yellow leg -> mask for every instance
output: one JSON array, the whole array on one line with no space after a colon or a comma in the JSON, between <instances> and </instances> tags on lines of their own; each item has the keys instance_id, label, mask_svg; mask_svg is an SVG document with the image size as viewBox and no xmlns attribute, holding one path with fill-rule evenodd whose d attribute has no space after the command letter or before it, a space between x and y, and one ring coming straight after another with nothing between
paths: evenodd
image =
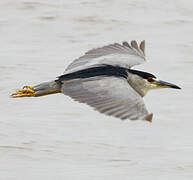
<instances>
[{"instance_id":1,"label":"yellow leg","mask_svg":"<svg viewBox=\"0 0 193 180\"><path fill-rule=\"evenodd\" d=\"M14 93L11 94L11 97L15 98L20 97L35 97L36 96L35 91L33 88L34 87L28 86L24 86L22 90L19 90Z\"/></svg>"}]
</instances>

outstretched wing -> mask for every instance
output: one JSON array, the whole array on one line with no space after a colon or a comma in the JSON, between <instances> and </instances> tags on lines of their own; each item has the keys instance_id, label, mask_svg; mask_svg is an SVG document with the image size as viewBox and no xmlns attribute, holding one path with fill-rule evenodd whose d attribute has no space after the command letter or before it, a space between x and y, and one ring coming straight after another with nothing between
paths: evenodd
<instances>
[{"instance_id":1,"label":"outstretched wing","mask_svg":"<svg viewBox=\"0 0 193 180\"><path fill-rule=\"evenodd\" d=\"M142 98L138 93L134 91L132 87L128 84L127 80L123 78L111 77L93 77L95 78L83 79L79 79L67 81L63 81L62 87L62 91L64 94L69 96L75 100L80 102L85 103L91 106L96 110L107 115L113 116L122 119L129 119L133 120L140 119L145 119L151 121L153 115L149 115Z\"/></svg>"},{"instance_id":2,"label":"outstretched wing","mask_svg":"<svg viewBox=\"0 0 193 180\"><path fill-rule=\"evenodd\" d=\"M85 53L86 54L77 59L72 62L67 68L65 72L66 73L67 73L85 68L92 65L100 64L104 64L117 65L123 67L130 68L135 65L141 64L141 63L145 62L145 41L142 41L138 47L137 41L132 40L130 46L127 42L123 42L122 44L115 43L104 47L91 50Z\"/></svg>"}]
</instances>

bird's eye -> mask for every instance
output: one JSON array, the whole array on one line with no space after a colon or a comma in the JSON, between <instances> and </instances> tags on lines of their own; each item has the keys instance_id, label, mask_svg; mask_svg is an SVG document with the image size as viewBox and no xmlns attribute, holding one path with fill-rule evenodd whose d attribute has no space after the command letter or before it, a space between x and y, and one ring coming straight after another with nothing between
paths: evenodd
<instances>
[{"instance_id":1,"label":"bird's eye","mask_svg":"<svg viewBox=\"0 0 193 180\"><path fill-rule=\"evenodd\" d=\"M147 80L149 81L147 82L153 82L154 81L153 78L149 77Z\"/></svg>"}]
</instances>

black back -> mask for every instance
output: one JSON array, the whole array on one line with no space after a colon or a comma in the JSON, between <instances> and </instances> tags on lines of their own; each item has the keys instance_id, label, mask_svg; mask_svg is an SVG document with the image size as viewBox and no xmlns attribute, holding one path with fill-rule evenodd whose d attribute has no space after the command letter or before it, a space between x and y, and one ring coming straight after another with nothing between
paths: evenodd
<instances>
[{"instance_id":1,"label":"black back","mask_svg":"<svg viewBox=\"0 0 193 180\"><path fill-rule=\"evenodd\" d=\"M135 74L145 79L146 79L150 77L155 78L155 76L151 74L146 72L129 69L117 66L109 65L103 64L105 65L102 65L94 67L90 67L90 68L77 71L67 74L66 74L59 76L57 80L55 81L60 82L66 80L71 80L81 78L89 78L99 76L110 76L121 77L127 79L128 75L128 72Z\"/></svg>"},{"instance_id":2,"label":"black back","mask_svg":"<svg viewBox=\"0 0 193 180\"><path fill-rule=\"evenodd\" d=\"M71 73L60 76L59 76L57 81L70 80L80 78L89 78L99 76L113 76L127 78L127 71L128 69L117 66L107 65L100 65L102 66L93 67L86 69L81 70Z\"/></svg>"}]
</instances>

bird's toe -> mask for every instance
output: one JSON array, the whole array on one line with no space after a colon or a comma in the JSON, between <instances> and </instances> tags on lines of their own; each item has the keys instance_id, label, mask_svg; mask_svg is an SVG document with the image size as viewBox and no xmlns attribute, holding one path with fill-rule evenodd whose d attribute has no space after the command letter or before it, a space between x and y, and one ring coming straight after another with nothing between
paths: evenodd
<instances>
[{"instance_id":1,"label":"bird's toe","mask_svg":"<svg viewBox=\"0 0 193 180\"><path fill-rule=\"evenodd\" d=\"M35 95L35 89L34 91L33 87L29 86L24 86L22 90L19 90L11 94L11 97L15 98L20 97L34 97Z\"/></svg>"}]
</instances>

